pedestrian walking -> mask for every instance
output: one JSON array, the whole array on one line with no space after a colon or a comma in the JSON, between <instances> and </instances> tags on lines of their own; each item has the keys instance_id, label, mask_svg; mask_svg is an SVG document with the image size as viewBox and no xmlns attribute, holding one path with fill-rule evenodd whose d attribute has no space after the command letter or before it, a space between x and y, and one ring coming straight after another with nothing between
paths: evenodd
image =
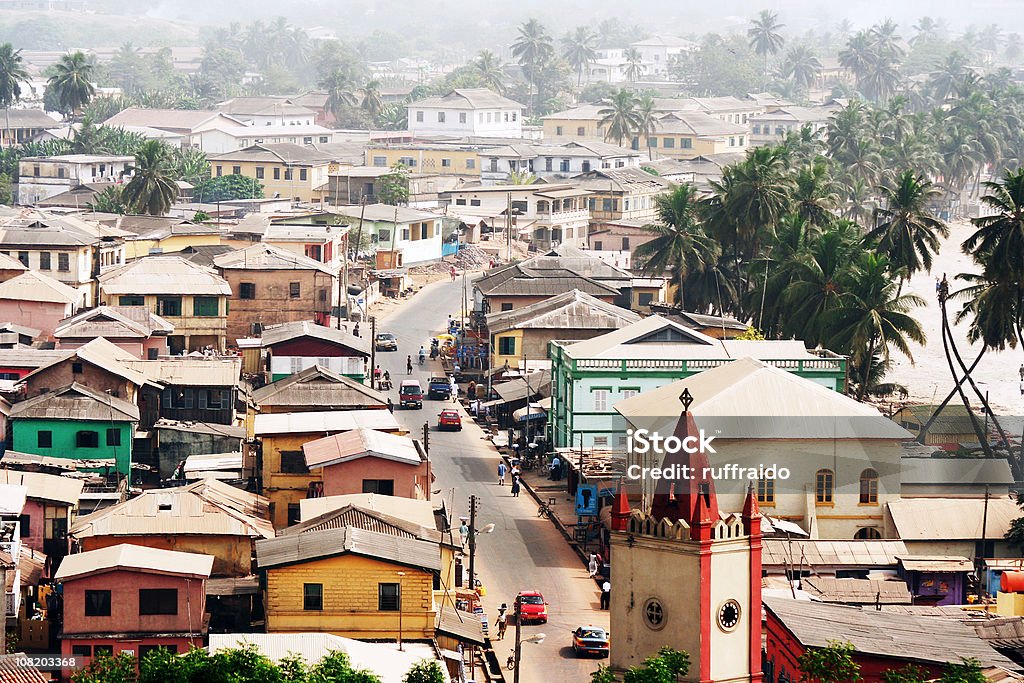
<instances>
[{"instance_id":1,"label":"pedestrian walking","mask_svg":"<svg viewBox=\"0 0 1024 683\"><path fill-rule=\"evenodd\" d=\"M454 403L458 401L459 392L459 388L454 375L450 376L451 393L451 399Z\"/></svg>"},{"instance_id":2,"label":"pedestrian walking","mask_svg":"<svg viewBox=\"0 0 1024 683\"><path fill-rule=\"evenodd\" d=\"M1020 392L1022 397L1024 397L1024 381L1021 381L1020 386Z\"/></svg>"},{"instance_id":3,"label":"pedestrian walking","mask_svg":"<svg viewBox=\"0 0 1024 683\"><path fill-rule=\"evenodd\" d=\"M411 355L407 356L407 375L411 375L413 370L413 365L411 357Z\"/></svg>"},{"instance_id":4,"label":"pedestrian walking","mask_svg":"<svg viewBox=\"0 0 1024 683\"><path fill-rule=\"evenodd\" d=\"M590 578L595 578L597 574L598 570L598 564L596 555L592 553L590 557L588 566Z\"/></svg>"},{"instance_id":5,"label":"pedestrian walking","mask_svg":"<svg viewBox=\"0 0 1024 683\"><path fill-rule=\"evenodd\" d=\"M1019 369L1019 373L1020 379L1023 383L1024 381L1024 364L1022 364Z\"/></svg>"},{"instance_id":6,"label":"pedestrian walking","mask_svg":"<svg viewBox=\"0 0 1024 683\"><path fill-rule=\"evenodd\" d=\"M499 485L504 486L505 482L505 478L507 471L507 467L504 462L505 461L500 461L497 468Z\"/></svg>"},{"instance_id":7,"label":"pedestrian walking","mask_svg":"<svg viewBox=\"0 0 1024 683\"><path fill-rule=\"evenodd\" d=\"M511 491L512 497L519 497L520 491L520 480L518 476L512 478Z\"/></svg>"},{"instance_id":8,"label":"pedestrian walking","mask_svg":"<svg viewBox=\"0 0 1024 683\"><path fill-rule=\"evenodd\" d=\"M500 641L504 637L507 626L507 605L503 602L501 607L499 607L499 612L496 621L498 633L498 638Z\"/></svg>"},{"instance_id":9,"label":"pedestrian walking","mask_svg":"<svg viewBox=\"0 0 1024 683\"><path fill-rule=\"evenodd\" d=\"M450 271L451 280L453 283L456 279L456 274L457 272L455 266L451 266Z\"/></svg>"},{"instance_id":10,"label":"pedestrian walking","mask_svg":"<svg viewBox=\"0 0 1024 683\"><path fill-rule=\"evenodd\" d=\"M608 610L610 605L610 597L611 585L609 580L605 580L602 586L602 590L600 598L600 609L604 610Z\"/></svg>"},{"instance_id":11,"label":"pedestrian walking","mask_svg":"<svg viewBox=\"0 0 1024 683\"><path fill-rule=\"evenodd\" d=\"M390 397L388 397L387 402L387 408L390 412L394 413L394 406L392 401Z\"/></svg>"}]
</instances>

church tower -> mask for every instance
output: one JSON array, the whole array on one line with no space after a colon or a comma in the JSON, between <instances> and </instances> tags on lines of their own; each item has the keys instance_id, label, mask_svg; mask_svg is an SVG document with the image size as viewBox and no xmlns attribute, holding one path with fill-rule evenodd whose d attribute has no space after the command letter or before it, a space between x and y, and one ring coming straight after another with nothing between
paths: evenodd
<instances>
[{"instance_id":1,"label":"church tower","mask_svg":"<svg viewBox=\"0 0 1024 683\"><path fill-rule=\"evenodd\" d=\"M663 466L676 465L692 467L695 476L687 481L660 482L654 494L650 512L630 511L623 492L619 493L612 515L611 551L611 667L621 669L637 666L664 646L689 652L691 667L686 679L700 683L761 683L761 540L760 517L753 485L748 490L742 511L726 514L719 512L713 481L701 475L708 463L705 453L665 455ZM686 391L681 399L685 407L675 428L675 436L682 438L699 434L688 408L692 399Z\"/></svg>"}]
</instances>

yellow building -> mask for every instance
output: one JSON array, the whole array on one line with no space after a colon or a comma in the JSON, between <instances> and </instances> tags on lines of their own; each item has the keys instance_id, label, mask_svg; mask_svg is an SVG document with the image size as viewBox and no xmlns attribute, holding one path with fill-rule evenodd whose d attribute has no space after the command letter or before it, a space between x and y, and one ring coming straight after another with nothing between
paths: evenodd
<instances>
[{"instance_id":1,"label":"yellow building","mask_svg":"<svg viewBox=\"0 0 1024 683\"><path fill-rule=\"evenodd\" d=\"M440 586L440 560L437 544L413 538L347 526L283 535L256 543L257 566L265 575L266 632L323 632L358 639L432 639L438 607L434 599L435 585Z\"/></svg>"},{"instance_id":2,"label":"yellow building","mask_svg":"<svg viewBox=\"0 0 1024 683\"><path fill-rule=\"evenodd\" d=\"M263 187L264 196L290 198L300 202L320 201L327 189L328 176L333 156L309 147L288 143L274 144L258 144L235 151L209 156L211 178L227 175L240 175L257 180ZM205 199L197 194L193 199L201 204Z\"/></svg>"},{"instance_id":3,"label":"yellow building","mask_svg":"<svg viewBox=\"0 0 1024 683\"><path fill-rule=\"evenodd\" d=\"M382 168L390 167L400 163L414 173L434 173L442 175L480 176L480 162L478 156L481 151L501 147L501 139L493 143L474 144L456 143L425 143L421 142L393 143L375 142L366 146L366 166Z\"/></svg>"},{"instance_id":4,"label":"yellow building","mask_svg":"<svg viewBox=\"0 0 1024 683\"><path fill-rule=\"evenodd\" d=\"M729 122L718 117L696 111L674 111L661 116L656 123L655 133L644 139L644 144L649 148L653 158L690 159L699 156L729 152L745 152L749 141L749 125Z\"/></svg>"},{"instance_id":5,"label":"yellow building","mask_svg":"<svg viewBox=\"0 0 1024 683\"><path fill-rule=\"evenodd\" d=\"M228 299L231 293L228 283L213 271L175 256L152 256L134 261L99 275L100 304L112 306L144 306L174 325L174 333L168 337L168 345L172 354L203 349L208 345L220 350L225 349Z\"/></svg>"},{"instance_id":6,"label":"yellow building","mask_svg":"<svg viewBox=\"0 0 1024 683\"><path fill-rule=\"evenodd\" d=\"M390 411L370 410L325 411L294 413L259 414L253 419L253 434L261 442L262 462L261 469L263 493L269 500L270 518L277 530L299 523L300 518L300 501L323 494L318 493L322 470L311 471L307 468L302 446L324 436L359 428L365 428L397 434L406 433Z\"/></svg>"},{"instance_id":7,"label":"yellow building","mask_svg":"<svg viewBox=\"0 0 1024 683\"><path fill-rule=\"evenodd\" d=\"M586 104L564 111L551 114L542 118L544 140L559 140L583 138L592 138L605 139L605 130L600 124L601 117L599 113L606 106L598 104Z\"/></svg>"},{"instance_id":8,"label":"yellow building","mask_svg":"<svg viewBox=\"0 0 1024 683\"><path fill-rule=\"evenodd\" d=\"M657 212L656 197L667 192L673 187L673 183L659 176L647 172L639 168L629 167L618 169L597 169L576 177L573 182L579 187L592 192L588 198L592 230L613 221L630 220L646 223L656 222Z\"/></svg>"},{"instance_id":9,"label":"yellow building","mask_svg":"<svg viewBox=\"0 0 1024 683\"><path fill-rule=\"evenodd\" d=\"M127 260L133 260L156 254L178 253L189 247L220 245L221 232L218 226L193 223L185 219L143 215L119 216L115 227L133 234L124 236Z\"/></svg>"}]
</instances>

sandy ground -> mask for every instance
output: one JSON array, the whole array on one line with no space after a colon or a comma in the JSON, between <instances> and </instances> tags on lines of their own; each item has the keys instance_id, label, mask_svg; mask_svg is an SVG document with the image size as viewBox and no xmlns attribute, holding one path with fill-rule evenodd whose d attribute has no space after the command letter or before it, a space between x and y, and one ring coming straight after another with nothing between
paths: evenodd
<instances>
[{"instance_id":1,"label":"sandy ground","mask_svg":"<svg viewBox=\"0 0 1024 683\"><path fill-rule=\"evenodd\" d=\"M956 274L964 272L976 272L973 263L962 252L960 246L975 230L967 220L950 224L950 237L945 240L934 262L932 273L918 273L903 290L920 296L926 300L928 306L914 310L913 314L921 323L927 336L926 346L912 345L913 362L898 354L893 355L894 365L890 378L908 387L911 402L933 403L941 401L954 385L943 351L941 332L941 315L935 294L935 278L947 274L952 292L963 286L953 279ZM1020 347L1000 352L988 351L973 374L980 391L989 391L989 400L997 414L1021 415L1024 410L1024 399L1021 395L1018 369L1024 361L1024 351ZM953 328L961 356L969 366L980 349L980 345L971 345L967 340L968 320ZM951 318L961 308L961 302L953 300L946 306Z\"/></svg>"}]
</instances>

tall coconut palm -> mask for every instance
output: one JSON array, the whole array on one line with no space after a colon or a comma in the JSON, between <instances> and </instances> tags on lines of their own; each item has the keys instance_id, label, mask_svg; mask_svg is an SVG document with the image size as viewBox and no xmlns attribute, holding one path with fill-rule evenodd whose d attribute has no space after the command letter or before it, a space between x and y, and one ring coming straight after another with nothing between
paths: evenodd
<instances>
[{"instance_id":1,"label":"tall coconut palm","mask_svg":"<svg viewBox=\"0 0 1024 683\"><path fill-rule=\"evenodd\" d=\"M623 58L625 61L624 75L629 82L637 82L643 74L645 69L642 54L635 48L627 48L623 53Z\"/></svg>"},{"instance_id":2,"label":"tall coconut palm","mask_svg":"<svg viewBox=\"0 0 1024 683\"><path fill-rule=\"evenodd\" d=\"M484 49L477 56L472 65L482 85L487 88L500 94L505 93L505 78L504 67L499 57L489 50Z\"/></svg>"},{"instance_id":3,"label":"tall coconut palm","mask_svg":"<svg viewBox=\"0 0 1024 683\"><path fill-rule=\"evenodd\" d=\"M757 18L753 20L751 26L747 32L750 47L759 55L764 58L764 81L767 85L768 77L768 61L770 56L776 54L782 47L785 41L779 32L785 25L778 23L778 14L766 9L761 11Z\"/></svg>"},{"instance_id":4,"label":"tall coconut palm","mask_svg":"<svg viewBox=\"0 0 1024 683\"><path fill-rule=\"evenodd\" d=\"M908 313L915 308L924 305L924 300L915 295L899 294L891 276L892 268L885 256L868 252L862 254L847 283L837 308L823 316L823 323L832 333L828 342L829 348L841 348L850 354L851 373L857 381L856 397L860 400L864 399L870 387L869 378L876 375L875 366L889 361L891 350L896 350L913 362L909 341L924 345L926 338L920 323Z\"/></svg>"},{"instance_id":5,"label":"tall coconut palm","mask_svg":"<svg viewBox=\"0 0 1024 683\"><path fill-rule=\"evenodd\" d=\"M51 88L62 111L69 118L78 113L92 98L95 94L95 88L92 82L94 71L94 66L82 51L63 55L60 60L54 67L53 75L48 79L48 88Z\"/></svg>"},{"instance_id":6,"label":"tall coconut palm","mask_svg":"<svg viewBox=\"0 0 1024 683\"><path fill-rule=\"evenodd\" d=\"M623 146L625 141L631 141L641 131L641 119L638 109L638 102L634 94L624 88L622 88L610 98L601 101L602 107L598 112L600 127L605 128L605 141L615 141L616 145Z\"/></svg>"},{"instance_id":7,"label":"tall coconut palm","mask_svg":"<svg viewBox=\"0 0 1024 683\"><path fill-rule=\"evenodd\" d=\"M13 145L10 132L9 108L20 100L22 91L21 86L29 83L29 75L23 64L20 49L15 51L10 43L0 44L0 106L4 106L5 114L5 136L8 146Z\"/></svg>"},{"instance_id":8,"label":"tall coconut palm","mask_svg":"<svg viewBox=\"0 0 1024 683\"><path fill-rule=\"evenodd\" d=\"M905 280L920 270L930 271L934 255L940 248L940 237L948 237L949 230L945 223L934 217L927 204L938 196L939 192L927 178L910 170L906 170L897 175L893 185L878 187L883 204L875 212L875 227L865 237L865 241L887 257L891 265L901 273L900 291Z\"/></svg>"},{"instance_id":9,"label":"tall coconut palm","mask_svg":"<svg viewBox=\"0 0 1024 683\"><path fill-rule=\"evenodd\" d=\"M572 32L565 35L562 40L564 48L563 57L577 71L577 88L582 84L583 75L589 64L596 59L597 55L596 47L597 43L597 35L588 26L579 26Z\"/></svg>"},{"instance_id":10,"label":"tall coconut palm","mask_svg":"<svg viewBox=\"0 0 1024 683\"><path fill-rule=\"evenodd\" d=\"M336 119L340 118L347 107L354 106L358 101L355 91L355 86L346 70L339 67L319 81L319 86L327 92L327 98L323 108Z\"/></svg>"},{"instance_id":11,"label":"tall coconut palm","mask_svg":"<svg viewBox=\"0 0 1024 683\"><path fill-rule=\"evenodd\" d=\"M377 80L369 80L360 90L361 101L360 108L367 112L367 114L375 119L380 115L384 108L384 104L380 94L381 83Z\"/></svg>"},{"instance_id":12,"label":"tall coconut palm","mask_svg":"<svg viewBox=\"0 0 1024 683\"><path fill-rule=\"evenodd\" d=\"M169 148L159 140L149 140L142 145L136 154L136 163L132 169L133 175L129 182L124 186L123 197L127 206L136 213L158 216L166 215L178 195L178 188L172 176L173 172L171 154Z\"/></svg>"},{"instance_id":13,"label":"tall coconut palm","mask_svg":"<svg viewBox=\"0 0 1024 683\"><path fill-rule=\"evenodd\" d=\"M831 177L827 164L823 161L816 161L799 168L794 178L793 211L801 218L812 226L823 227L831 225L836 219L834 212L840 203L839 184Z\"/></svg>"},{"instance_id":14,"label":"tall coconut palm","mask_svg":"<svg viewBox=\"0 0 1024 683\"><path fill-rule=\"evenodd\" d=\"M822 72L822 65L819 59L809 47L805 45L791 47L787 52L783 61L781 70L783 77L791 79L796 90L801 93L806 93Z\"/></svg>"},{"instance_id":15,"label":"tall coconut palm","mask_svg":"<svg viewBox=\"0 0 1024 683\"><path fill-rule=\"evenodd\" d=\"M636 107L636 111L638 119L638 136L642 135L646 141L648 153L648 158L653 160L651 142L651 138L657 130L658 120L659 114L656 101L650 94L645 94L639 99Z\"/></svg>"},{"instance_id":16,"label":"tall coconut palm","mask_svg":"<svg viewBox=\"0 0 1024 683\"><path fill-rule=\"evenodd\" d=\"M528 86L528 101L527 105L528 113L532 114L534 107L534 91L539 70L542 65L550 61L554 53L552 40L544 26L536 19L532 18L518 28L518 36L511 47L512 55L517 59L527 78Z\"/></svg>"},{"instance_id":17,"label":"tall coconut palm","mask_svg":"<svg viewBox=\"0 0 1024 683\"><path fill-rule=\"evenodd\" d=\"M839 63L842 67L851 71L859 81L866 75L877 58L876 48L872 37L865 31L860 31L848 39L846 45L838 54Z\"/></svg>"},{"instance_id":18,"label":"tall coconut palm","mask_svg":"<svg viewBox=\"0 0 1024 683\"><path fill-rule=\"evenodd\" d=\"M990 181L983 183L987 193L981 199L983 205L993 212L971 220L977 230L962 244L964 252L970 254L991 280L1014 283L1020 288L1024 283L1024 168L1013 171L1007 170L999 181Z\"/></svg>"},{"instance_id":19,"label":"tall coconut palm","mask_svg":"<svg viewBox=\"0 0 1024 683\"><path fill-rule=\"evenodd\" d=\"M963 76L967 69L967 60L960 52L954 51L948 55L940 67L931 73L929 79L929 86L935 101L941 104L955 92L957 83Z\"/></svg>"},{"instance_id":20,"label":"tall coconut palm","mask_svg":"<svg viewBox=\"0 0 1024 683\"><path fill-rule=\"evenodd\" d=\"M679 304L685 311L687 307L685 281L691 274L711 268L717 260L720 252L717 243L705 233L700 223L700 214L696 189L690 184L680 184L667 194L655 197L658 223L644 226L644 229L656 235L653 239L637 247L633 254L645 274L662 274L671 272L677 282Z\"/></svg>"},{"instance_id":21,"label":"tall coconut palm","mask_svg":"<svg viewBox=\"0 0 1024 683\"><path fill-rule=\"evenodd\" d=\"M796 245L788 250L785 244L776 258L781 261L778 274L788 277L779 294L783 311L782 326L784 334L802 339L807 343L816 345L824 341L829 329L824 323L826 314L838 308L845 282L849 279L856 242L852 225L846 222L814 238L804 238L805 245ZM784 224L782 235L786 238L788 225ZM791 252L789 260L785 261L787 252Z\"/></svg>"}]
</instances>

